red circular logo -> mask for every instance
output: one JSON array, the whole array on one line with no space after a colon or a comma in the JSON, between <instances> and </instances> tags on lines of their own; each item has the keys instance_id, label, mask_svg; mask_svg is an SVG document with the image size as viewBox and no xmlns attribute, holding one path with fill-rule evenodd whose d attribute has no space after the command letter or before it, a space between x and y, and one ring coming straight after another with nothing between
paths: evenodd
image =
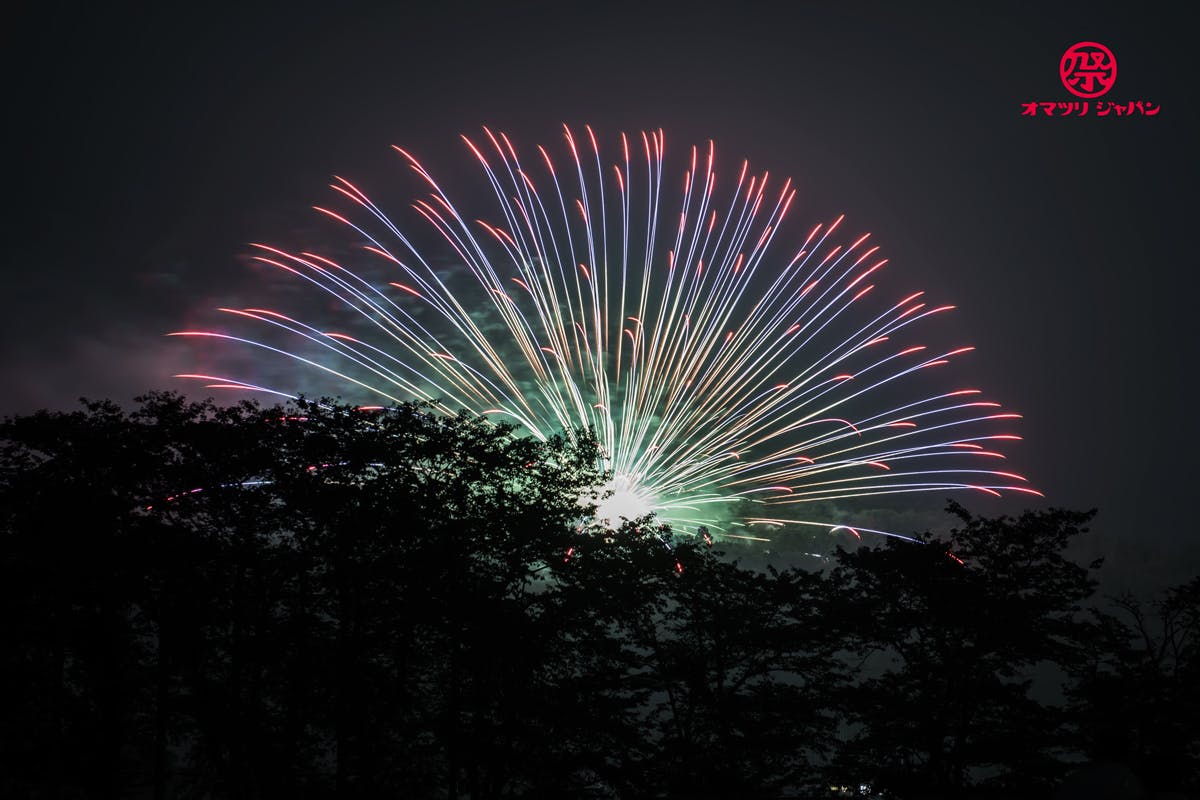
<instances>
[{"instance_id":1,"label":"red circular logo","mask_svg":"<svg viewBox=\"0 0 1200 800\"><path fill-rule=\"evenodd\" d=\"M1101 96L1110 90L1115 82L1117 71L1116 61L1111 51L1104 45L1094 42L1079 42L1067 49L1060 62L1060 76L1065 87L1074 95L1084 98L1093 98Z\"/></svg>"}]
</instances>

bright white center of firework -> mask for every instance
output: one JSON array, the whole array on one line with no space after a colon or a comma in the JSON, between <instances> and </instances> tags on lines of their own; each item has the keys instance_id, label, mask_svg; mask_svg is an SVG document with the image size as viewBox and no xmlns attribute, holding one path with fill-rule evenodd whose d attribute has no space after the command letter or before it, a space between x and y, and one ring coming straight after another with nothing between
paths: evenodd
<instances>
[{"instance_id":1,"label":"bright white center of firework","mask_svg":"<svg viewBox=\"0 0 1200 800\"><path fill-rule=\"evenodd\" d=\"M655 507L652 497L639 486L636 481L625 475L618 475L601 489L601 494L606 494L611 490L612 494L608 497L600 500L596 514L597 519L608 526L615 528L620 526L622 519L634 520L653 512Z\"/></svg>"}]
</instances>

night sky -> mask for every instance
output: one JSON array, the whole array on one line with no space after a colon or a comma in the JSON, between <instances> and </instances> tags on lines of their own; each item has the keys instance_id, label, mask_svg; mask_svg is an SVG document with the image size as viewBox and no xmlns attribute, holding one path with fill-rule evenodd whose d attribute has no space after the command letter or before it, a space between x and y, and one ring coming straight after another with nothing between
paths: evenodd
<instances>
[{"instance_id":1,"label":"night sky","mask_svg":"<svg viewBox=\"0 0 1200 800\"><path fill-rule=\"evenodd\" d=\"M1099 509L1091 549L1109 556L1112 585L1174 583L1200 571L1194 489L1197 264L1191 241L1197 212L1197 76L1187 24L1168 4L1030 3L790 3L591 4L497 2L419 7L288 3L271 10L118 10L29 2L8 13L3 31L8 174L3 257L2 414L73 406L79 395L127 400L149 388L189 388L169 376L194 367L195 351L163 334L208 319L222 298L265 298L245 260L248 241L285 243L313 222L310 205L328 200L330 174L346 175L370 190L393 191L405 172L388 145L400 143L443 176L470 166L458 136L489 124L526 149L540 143L559 148L561 123L591 124L612 146L620 132L662 128L679 173L685 147L715 139L719 163L730 173L747 157L754 168L795 178L801 191L791 214L796 233L845 213L851 230L873 233L897 282L959 306L948 334L978 347L966 370L1007 406L1026 415L1011 462L1047 494L1046 505ZM1059 80L1058 59L1069 45L1086 39L1107 44L1119 62L1116 86L1103 100L1150 102L1162 109L1154 116L1023 117L1022 102L1073 100ZM1026 504L1019 498L985 510L1015 513Z\"/></svg>"}]
</instances>

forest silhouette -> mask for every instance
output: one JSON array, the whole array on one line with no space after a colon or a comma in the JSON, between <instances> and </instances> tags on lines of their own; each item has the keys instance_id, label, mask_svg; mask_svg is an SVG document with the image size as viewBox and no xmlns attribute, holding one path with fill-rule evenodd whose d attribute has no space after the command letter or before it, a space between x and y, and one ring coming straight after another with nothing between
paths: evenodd
<instances>
[{"instance_id":1,"label":"forest silhouette","mask_svg":"<svg viewBox=\"0 0 1200 800\"><path fill-rule=\"evenodd\" d=\"M1052 509L984 519L951 502L952 531L916 542L878 539L806 566L748 569L693 531L672 531L649 517L601 531L580 501L602 483L596 442L585 435L535 442L509 427L416 405L370 410L328 401L267 408L250 403L226 407L153 392L132 410L94 401L73 412L40 412L0 422L0 597L3 603L0 796L18 798L774 798L778 797L1019 798L1080 797L1089 775L1108 775L1105 797L1176 797L1200 791L1200 577L1147 600L1099 596L1093 570L1066 557L1069 542L1084 534L1092 512Z\"/></svg>"}]
</instances>

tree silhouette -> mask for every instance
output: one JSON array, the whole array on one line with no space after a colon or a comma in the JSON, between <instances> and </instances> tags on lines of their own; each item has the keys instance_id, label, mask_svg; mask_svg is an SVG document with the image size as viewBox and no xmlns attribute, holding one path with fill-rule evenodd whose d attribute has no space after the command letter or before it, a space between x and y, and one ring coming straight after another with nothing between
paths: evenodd
<instances>
[{"instance_id":1,"label":"tree silhouette","mask_svg":"<svg viewBox=\"0 0 1200 800\"><path fill-rule=\"evenodd\" d=\"M905 797L961 797L988 791L1007 791L1029 796L1052 785L1065 769L1056 759L1064 721L1062 710L1039 702L1031 695L1031 669L1042 664L1072 665L1083 637L1079 604L1094 591L1087 570L1067 560L1062 553L1069 539L1081 533L1091 514L1058 510L1026 513L1019 518L981 519L953 503L950 509L962 522L947 538L931 538L921 545L891 540L884 546L839 553L839 566L832 576L847 620L847 647L860 662L861 676L844 701L852 732L839 760L845 774Z\"/></svg>"},{"instance_id":2,"label":"tree silhouette","mask_svg":"<svg viewBox=\"0 0 1200 800\"><path fill-rule=\"evenodd\" d=\"M1071 695L1078 740L1092 760L1102 763L1121 763L1134 770L1146 787L1153 791L1200 792L1200 693L1200 578L1168 590L1148 606L1127 593L1112 600L1108 610L1092 609L1092 635L1085 659L1077 665Z\"/></svg>"},{"instance_id":3,"label":"tree silhouette","mask_svg":"<svg viewBox=\"0 0 1200 800\"><path fill-rule=\"evenodd\" d=\"M143 784L161 798L182 782L228 797L255 797L291 788L365 795L383 786L442 787L453 796L466 783L473 796L491 796L502 782L521 736L513 709L530 701L553 658L545 658L537 587L568 546L583 513L577 499L596 483L594 444L586 439L539 443L515 437L509 428L427 414L413 406L380 413L310 402L295 409L218 408L156 393L131 415L103 402L72 414L42 413L3 424L4 619L9 626L12 722L3 734L22 757L4 778L18 794L120 796Z\"/></svg>"},{"instance_id":4,"label":"tree silhouette","mask_svg":"<svg viewBox=\"0 0 1200 800\"><path fill-rule=\"evenodd\" d=\"M0 618L3 622L0 796L43 798L499 797L672 798L830 797L830 784L893 798L1045 796L1066 770L1062 760L1113 752L1166 788L1196 787L1197 582L1171 590L1149 611L1129 599L1089 618L1080 608L1094 587L1087 570L1062 555L1091 515L1058 509L984 520L952 504L959 526L946 537L839 552L828 569L746 569L698 531L671 531L649 516L606 531L592 521L600 460L595 441L583 432L538 443L507 427L414 405L365 410L326 400L265 409L249 403L224 408L155 392L131 412L101 401L71 413L43 412L0 422ZM1035 676L1069 677L1070 709L1033 691Z\"/></svg>"}]
</instances>

